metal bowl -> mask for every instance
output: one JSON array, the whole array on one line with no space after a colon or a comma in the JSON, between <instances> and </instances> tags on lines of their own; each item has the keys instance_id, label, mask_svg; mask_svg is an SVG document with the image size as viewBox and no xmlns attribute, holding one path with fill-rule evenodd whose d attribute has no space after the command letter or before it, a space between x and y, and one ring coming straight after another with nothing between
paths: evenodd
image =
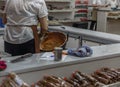
<instances>
[{"instance_id":1,"label":"metal bowl","mask_svg":"<svg viewBox=\"0 0 120 87\"><path fill-rule=\"evenodd\" d=\"M40 49L40 50L45 51L53 51L55 47L60 47L64 46L67 40L67 37L64 33L60 32L49 32L44 38L44 40L43 38L41 42L40 43L40 47L39 45Z\"/></svg>"}]
</instances>

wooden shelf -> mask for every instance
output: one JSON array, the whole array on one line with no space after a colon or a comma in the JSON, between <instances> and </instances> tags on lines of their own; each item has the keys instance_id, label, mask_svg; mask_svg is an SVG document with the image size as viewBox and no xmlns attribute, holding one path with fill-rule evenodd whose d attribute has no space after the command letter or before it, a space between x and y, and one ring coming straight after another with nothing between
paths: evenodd
<instances>
[{"instance_id":1,"label":"wooden shelf","mask_svg":"<svg viewBox=\"0 0 120 87\"><path fill-rule=\"evenodd\" d=\"M59 20L58 22L64 23L65 22L81 22L77 20Z\"/></svg>"},{"instance_id":2,"label":"wooden shelf","mask_svg":"<svg viewBox=\"0 0 120 87\"><path fill-rule=\"evenodd\" d=\"M68 23L66 22L70 23L81 22L81 19L79 18L83 18L83 19L87 17L88 16L87 13L88 15L88 10L87 5L89 4L83 3L79 4L75 4L75 0L45 0L47 5L48 5L49 10L48 11L50 16L52 16L58 20L56 21L63 23ZM78 19L74 16L78 14L79 15L80 15L78 18Z\"/></svg>"},{"instance_id":3,"label":"wooden shelf","mask_svg":"<svg viewBox=\"0 0 120 87\"><path fill-rule=\"evenodd\" d=\"M52 13L53 12L66 12L64 13L68 12L72 12L74 10L72 9L66 9L62 10L51 10L47 11Z\"/></svg>"},{"instance_id":4,"label":"wooden shelf","mask_svg":"<svg viewBox=\"0 0 120 87\"><path fill-rule=\"evenodd\" d=\"M66 3L64 2L68 3L72 1L70 0L44 0L47 2L61 2Z\"/></svg>"},{"instance_id":5,"label":"wooden shelf","mask_svg":"<svg viewBox=\"0 0 120 87\"><path fill-rule=\"evenodd\" d=\"M120 18L120 16L107 16L107 18L116 19Z\"/></svg>"}]
</instances>

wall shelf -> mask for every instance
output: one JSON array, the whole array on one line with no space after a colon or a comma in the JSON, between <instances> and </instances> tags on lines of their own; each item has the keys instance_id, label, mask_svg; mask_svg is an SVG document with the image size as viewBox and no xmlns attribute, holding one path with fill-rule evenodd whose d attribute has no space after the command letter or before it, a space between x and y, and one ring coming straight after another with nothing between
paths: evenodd
<instances>
[{"instance_id":1,"label":"wall shelf","mask_svg":"<svg viewBox=\"0 0 120 87\"><path fill-rule=\"evenodd\" d=\"M53 19L54 21L54 19L58 21L58 20L62 20L62 23L65 19L65 21L68 20L74 20L74 0L45 0L48 10L49 14L49 16L53 17L52 21Z\"/></svg>"},{"instance_id":2,"label":"wall shelf","mask_svg":"<svg viewBox=\"0 0 120 87\"><path fill-rule=\"evenodd\" d=\"M72 1L70 0L44 0L47 2L59 2L68 3Z\"/></svg>"},{"instance_id":3,"label":"wall shelf","mask_svg":"<svg viewBox=\"0 0 120 87\"><path fill-rule=\"evenodd\" d=\"M48 12L51 12L53 13L56 12L54 13L59 12L72 12L74 10L72 9L63 9L61 10L48 10Z\"/></svg>"}]
</instances>

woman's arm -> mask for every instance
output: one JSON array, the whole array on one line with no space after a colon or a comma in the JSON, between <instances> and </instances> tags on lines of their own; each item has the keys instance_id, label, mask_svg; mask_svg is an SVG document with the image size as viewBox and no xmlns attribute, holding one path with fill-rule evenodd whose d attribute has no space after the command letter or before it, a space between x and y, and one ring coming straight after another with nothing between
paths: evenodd
<instances>
[{"instance_id":1,"label":"woman's arm","mask_svg":"<svg viewBox=\"0 0 120 87\"><path fill-rule=\"evenodd\" d=\"M38 34L37 27L36 26L32 26L33 33L35 42L35 53L39 53L40 51L39 42L40 44L40 39ZM47 17L45 16L46 17L39 18L40 25L41 29L41 34L44 35L47 31L48 30L48 26Z\"/></svg>"},{"instance_id":2,"label":"woman's arm","mask_svg":"<svg viewBox=\"0 0 120 87\"><path fill-rule=\"evenodd\" d=\"M48 25L47 16L40 18L39 19L41 31L41 33L42 35L46 33L48 29Z\"/></svg>"}]
</instances>

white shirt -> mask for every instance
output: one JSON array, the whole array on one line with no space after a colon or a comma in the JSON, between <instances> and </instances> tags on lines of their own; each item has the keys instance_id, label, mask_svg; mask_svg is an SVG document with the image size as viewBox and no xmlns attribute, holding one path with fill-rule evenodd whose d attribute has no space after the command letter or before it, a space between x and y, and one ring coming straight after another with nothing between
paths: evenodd
<instances>
[{"instance_id":1,"label":"white shirt","mask_svg":"<svg viewBox=\"0 0 120 87\"><path fill-rule=\"evenodd\" d=\"M102 5L100 4L102 4L101 0L93 0L92 4Z\"/></svg>"},{"instance_id":2,"label":"white shirt","mask_svg":"<svg viewBox=\"0 0 120 87\"><path fill-rule=\"evenodd\" d=\"M46 5L44 0L7 0L6 4L5 11L7 15L7 24L5 25L9 25L11 26L6 26L5 34L4 36L4 40L10 43L16 44L20 44L28 41L34 38L33 35L33 33L31 27L27 27L31 25L36 25L38 24L38 20L37 15L40 18L48 15L48 13Z\"/></svg>"},{"instance_id":3,"label":"white shirt","mask_svg":"<svg viewBox=\"0 0 120 87\"><path fill-rule=\"evenodd\" d=\"M111 8L116 8L117 4L117 0L108 0L107 3L108 4L109 4Z\"/></svg>"}]
</instances>

